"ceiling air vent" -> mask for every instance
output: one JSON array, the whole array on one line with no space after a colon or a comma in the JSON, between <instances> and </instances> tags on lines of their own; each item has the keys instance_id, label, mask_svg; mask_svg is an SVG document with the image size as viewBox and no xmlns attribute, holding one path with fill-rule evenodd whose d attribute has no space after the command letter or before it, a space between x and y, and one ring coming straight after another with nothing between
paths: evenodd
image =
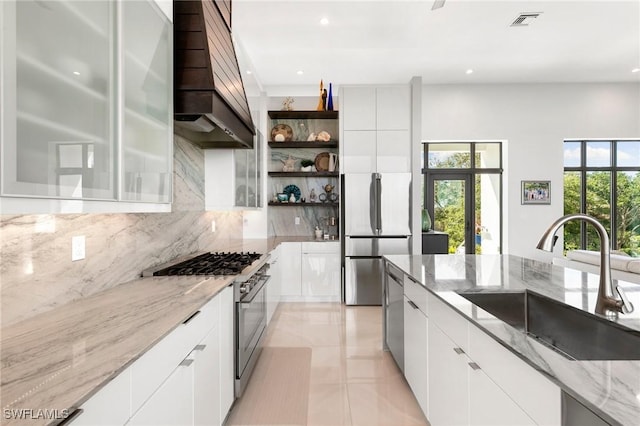
<instances>
[{"instance_id":1,"label":"ceiling air vent","mask_svg":"<svg viewBox=\"0 0 640 426\"><path fill-rule=\"evenodd\" d=\"M531 21L537 18L541 15L541 12L530 12L528 13L522 13L512 22L510 26L515 27L519 27L528 26Z\"/></svg>"}]
</instances>

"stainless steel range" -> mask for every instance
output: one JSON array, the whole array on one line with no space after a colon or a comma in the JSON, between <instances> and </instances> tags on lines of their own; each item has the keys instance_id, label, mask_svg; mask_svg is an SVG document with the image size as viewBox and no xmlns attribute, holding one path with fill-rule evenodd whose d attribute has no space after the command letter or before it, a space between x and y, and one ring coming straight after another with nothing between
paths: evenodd
<instances>
[{"instance_id":1,"label":"stainless steel range","mask_svg":"<svg viewBox=\"0 0 640 426\"><path fill-rule=\"evenodd\" d=\"M269 256L256 253L226 253L210 252L191 257L174 264L169 263L144 271L143 276L199 275L206 276L237 275L233 283L235 308L234 319L235 373L235 393L238 398L243 392L262 349L262 341L266 324L267 309L266 304L266 285L270 277L267 273L269 266L266 262Z\"/></svg>"}]
</instances>

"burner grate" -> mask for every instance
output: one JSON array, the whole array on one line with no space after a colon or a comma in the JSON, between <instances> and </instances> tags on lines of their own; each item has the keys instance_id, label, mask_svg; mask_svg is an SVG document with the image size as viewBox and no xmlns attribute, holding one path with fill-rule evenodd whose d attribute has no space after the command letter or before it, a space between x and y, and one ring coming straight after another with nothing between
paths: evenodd
<instances>
[{"instance_id":1,"label":"burner grate","mask_svg":"<svg viewBox=\"0 0 640 426\"><path fill-rule=\"evenodd\" d=\"M209 252L157 271L152 275L157 276L188 275L235 275L241 273L242 270L261 257L262 254L246 252L239 253Z\"/></svg>"}]
</instances>

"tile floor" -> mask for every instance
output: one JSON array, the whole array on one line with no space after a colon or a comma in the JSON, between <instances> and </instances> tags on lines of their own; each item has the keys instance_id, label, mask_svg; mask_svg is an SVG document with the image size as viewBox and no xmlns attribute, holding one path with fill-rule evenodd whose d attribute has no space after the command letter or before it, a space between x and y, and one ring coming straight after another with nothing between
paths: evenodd
<instances>
[{"instance_id":1,"label":"tile floor","mask_svg":"<svg viewBox=\"0 0 640 426\"><path fill-rule=\"evenodd\" d=\"M374 425L429 425L406 382L389 353L382 350L382 313L380 307L350 307L335 303L281 303L267 331L264 350L244 394L235 404L228 418L226 426L247 425Z\"/></svg>"}]
</instances>

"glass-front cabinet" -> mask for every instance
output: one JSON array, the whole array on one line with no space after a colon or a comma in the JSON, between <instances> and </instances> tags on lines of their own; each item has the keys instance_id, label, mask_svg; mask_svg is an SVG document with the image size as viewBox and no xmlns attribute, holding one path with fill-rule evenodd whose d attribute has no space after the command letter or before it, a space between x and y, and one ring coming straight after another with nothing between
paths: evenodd
<instances>
[{"instance_id":1,"label":"glass-front cabinet","mask_svg":"<svg viewBox=\"0 0 640 426\"><path fill-rule=\"evenodd\" d=\"M172 24L153 1L116 1L19 0L0 2L2 29L0 36L0 74L1 196L6 197L39 198L66 200L129 201L167 203L171 202L172 137Z\"/></svg>"}]
</instances>

